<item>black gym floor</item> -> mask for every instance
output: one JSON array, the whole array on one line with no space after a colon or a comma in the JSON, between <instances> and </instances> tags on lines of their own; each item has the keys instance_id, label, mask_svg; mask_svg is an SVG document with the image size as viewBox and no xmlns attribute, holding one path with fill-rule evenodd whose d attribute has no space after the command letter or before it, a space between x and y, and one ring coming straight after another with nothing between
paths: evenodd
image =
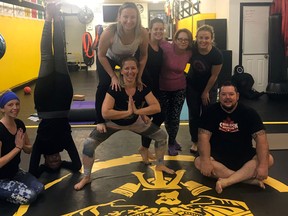
<instances>
[{"instance_id":1,"label":"black gym floor","mask_svg":"<svg viewBox=\"0 0 288 216\"><path fill-rule=\"evenodd\" d=\"M288 129L288 102L284 100L272 100L264 95L256 101L241 100L253 107L260 113L267 129L271 153L276 161L269 173L269 177L265 182L266 189L241 183L225 189L222 194L217 194L214 189L216 180L204 177L196 170L193 163L194 157L189 151L190 146L187 122L182 121L177 139L182 145L182 150L178 156L172 157L167 155L165 159L168 166L176 171L175 175L163 174L155 171L153 165L147 166L143 164L137 150L140 146L140 137L130 132L122 131L114 135L96 150L96 159L93 169L92 182L80 191L75 191L72 186L80 180L81 174L73 174L64 169L57 173L44 173L40 179L46 185L46 189L36 202L30 205L23 205L19 206L0 201L0 215L7 216L13 215L18 216L23 215L27 216L90 215L108 215L113 216L131 215L140 216L149 215L153 216L160 215L213 215L217 216L232 215L242 216L247 215L265 216L263 215L288 215L288 209L286 205L288 198L288 165L287 161L288 149L287 137ZM87 100L94 100L97 83L97 76L95 71L79 71L71 73L74 89L74 94L83 94ZM24 95L22 88L17 93L21 100L21 113L20 117L26 124L31 142L34 142L38 123L27 119L34 112L33 95ZM94 126L90 125L73 125L73 137L81 156L82 143ZM29 156L22 154L21 168L28 169ZM62 152L62 157L68 159L66 152ZM34 85L31 85L33 91Z\"/></svg>"}]
</instances>

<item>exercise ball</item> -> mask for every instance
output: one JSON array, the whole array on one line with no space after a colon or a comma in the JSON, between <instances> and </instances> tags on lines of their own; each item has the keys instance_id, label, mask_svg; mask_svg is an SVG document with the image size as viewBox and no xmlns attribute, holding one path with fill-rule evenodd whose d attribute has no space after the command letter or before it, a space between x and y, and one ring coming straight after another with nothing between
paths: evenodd
<instances>
[{"instance_id":1,"label":"exercise ball","mask_svg":"<svg viewBox=\"0 0 288 216\"><path fill-rule=\"evenodd\" d=\"M4 56L6 49L6 44L3 36L0 34L0 59Z\"/></svg>"},{"instance_id":2,"label":"exercise ball","mask_svg":"<svg viewBox=\"0 0 288 216\"><path fill-rule=\"evenodd\" d=\"M23 89L25 94L31 94L31 88L29 86L25 86L27 87L23 87L25 88Z\"/></svg>"}]
</instances>

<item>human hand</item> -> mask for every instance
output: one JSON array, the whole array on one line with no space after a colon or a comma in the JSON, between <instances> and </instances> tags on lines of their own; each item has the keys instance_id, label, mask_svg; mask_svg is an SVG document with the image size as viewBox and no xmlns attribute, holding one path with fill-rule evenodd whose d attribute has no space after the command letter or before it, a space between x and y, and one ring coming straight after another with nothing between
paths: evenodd
<instances>
[{"instance_id":1,"label":"human hand","mask_svg":"<svg viewBox=\"0 0 288 216\"><path fill-rule=\"evenodd\" d=\"M137 89L141 92L143 89L143 85L144 85L141 78L138 78L136 81L137 85Z\"/></svg>"},{"instance_id":2,"label":"human hand","mask_svg":"<svg viewBox=\"0 0 288 216\"><path fill-rule=\"evenodd\" d=\"M101 123L96 125L96 130L101 133L106 133L107 131L106 124L105 123Z\"/></svg>"},{"instance_id":3,"label":"human hand","mask_svg":"<svg viewBox=\"0 0 288 216\"><path fill-rule=\"evenodd\" d=\"M19 128L17 131L15 138L15 147L22 149L25 142L25 133L24 133L22 128Z\"/></svg>"},{"instance_id":4,"label":"human hand","mask_svg":"<svg viewBox=\"0 0 288 216\"><path fill-rule=\"evenodd\" d=\"M119 90L120 92L121 88L118 77L115 75L113 77L112 75L111 82L112 90L118 91Z\"/></svg>"},{"instance_id":5,"label":"human hand","mask_svg":"<svg viewBox=\"0 0 288 216\"><path fill-rule=\"evenodd\" d=\"M151 119L146 115L140 115L141 118L145 124L149 124L151 121Z\"/></svg>"},{"instance_id":6,"label":"human hand","mask_svg":"<svg viewBox=\"0 0 288 216\"><path fill-rule=\"evenodd\" d=\"M204 160L200 159L201 162L200 169L201 174L208 177L215 176L217 175L215 174L213 166L210 159L208 160Z\"/></svg>"},{"instance_id":7,"label":"human hand","mask_svg":"<svg viewBox=\"0 0 288 216\"><path fill-rule=\"evenodd\" d=\"M210 103L209 92L203 92L201 96L202 103L205 107L206 106Z\"/></svg>"},{"instance_id":8,"label":"human hand","mask_svg":"<svg viewBox=\"0 0 288 216\"><path fill-rule=\"evenodd\" d=\"M130 94L128 104L128 110L127 110L129 115L132 115L134 112L136 108L135 105L134 101L132 96Z\"/></svg>"},{"instance_id":9,"label":"human hand","mask_svg":"<svg viewBox=\"0 0 288 216\"><path fill-rule=\"evenodd\" d=\"M263 180L267 179L268 175L268 167L263 166L259 166L256 168L255 175L254 173L255 178L259 180L259 181L263 181Z\"/></svg>"}]
</instances>

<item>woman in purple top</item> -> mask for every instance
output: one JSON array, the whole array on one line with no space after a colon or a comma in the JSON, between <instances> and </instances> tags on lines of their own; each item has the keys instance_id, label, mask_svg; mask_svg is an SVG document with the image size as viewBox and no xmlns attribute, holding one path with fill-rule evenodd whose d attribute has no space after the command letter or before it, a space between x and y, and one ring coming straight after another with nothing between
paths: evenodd
<instances>
[{"instance_id":1,"label":"woman in purple top","mask_svg":"<svg viewBox=\"0 0 288 216\"><path fill-rule=\"evenodd\" d=\"M160 46L163 50L163 64L159 79L160 97L161 109L165 116L165 127L169 136L168 145L168 151L169 155L174 156L179 154L177 150L181 150L181 146L176 142L176 137L179 129L180 117L181 112L185 98L186 90L186 78L184 72L186 65L189 61L192 55L191 47L192 45L192 36L191 32L187 29L180 29L175 33L172 44L167 41L161 41Z\"/></svg>"}]
</instances>

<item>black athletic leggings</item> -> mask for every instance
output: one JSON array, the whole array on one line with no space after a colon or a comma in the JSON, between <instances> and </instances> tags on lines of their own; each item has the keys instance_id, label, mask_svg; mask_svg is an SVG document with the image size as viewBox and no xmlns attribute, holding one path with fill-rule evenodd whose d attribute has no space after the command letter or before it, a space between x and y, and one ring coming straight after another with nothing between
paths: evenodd
<instances>
[{"instance_id":1,"label":"black athletic leggings","mask_svg":"<svg viewBox=\"0 0 288 216\"><path fill-rule=\"evenodd\" d=\"M41 47L41 62L40 69L34 92L34 101L38 114L42 119L39 125L35 142L33 146L29 167L29 172L38 177L41 173L39 170L39 165L41 157L41 154L48 155L57 153L65 149L68 153L71 159L71 162L62 163L65 167L74 171L78 171L81 167L81 161L76 147L71 134L71 129L68 118L70 108L73 95L73 89L68 69L65 53L63 31L60 20L53 22L53 36L52 33L52 22L46 21L45 22L42 34Z\"/></svg>"},{"instance_id":2,"label":"black athletic leggings","mask_svg":"<svg viewBox=\"0 0 288 216\"><path fill-rule=\"evenodd\" d=\"M96 116L96 124L100 123L104 123L105 121L102 115L102 105L105 98L106 93L108 90L111 83L111 78L102 65L97 56L96 61L97 70L99 78L99 82L97 88L95 100ZM107 57L108 60L112 68L115 68L116 65L120 65L115 62Z\"/></svg>"},{"instance_id":3,"label":"black athletic leggings","mask_svg":"<svg viewBox=\"0 0 288 216\"><path fill-rule=\"evenodd\" d=\"M44 28L42 33L41 48L41 62L40 69L34 92L34 97L35 107L38 112L64 111L70 109L70 107L73 95L73 89L71 81L69 74L67 63L65 55L65 51L63 35L63 30L60 21L53 22L54 26L53 31L53 37L52 34L52 22L45 21ZM52 46L52 39L53 41L53 49Z\"/></svg>"}]
</instances>

